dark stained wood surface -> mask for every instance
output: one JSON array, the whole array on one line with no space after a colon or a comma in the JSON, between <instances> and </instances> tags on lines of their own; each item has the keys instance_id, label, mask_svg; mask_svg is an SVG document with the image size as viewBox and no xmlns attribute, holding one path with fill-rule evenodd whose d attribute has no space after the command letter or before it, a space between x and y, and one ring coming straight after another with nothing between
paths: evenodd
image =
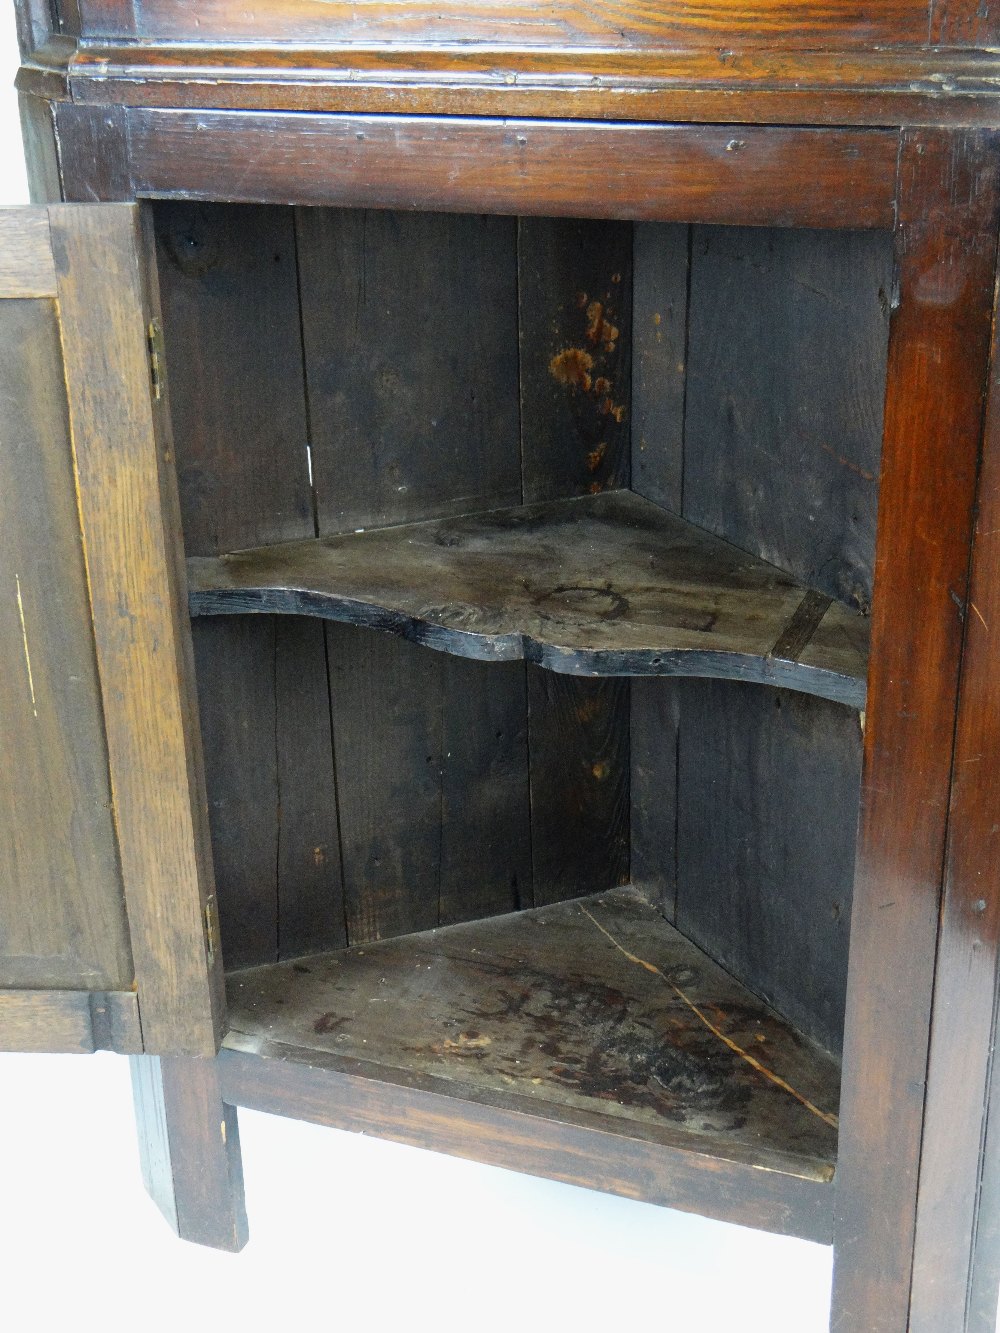
<instances>
[{"instance_id":1,"label":"dark stained wood surface","mask_svg":"<svg viewBox=\"0 0 1000 1333\"><path fill-rule=\"evenodd\" d=\"M514 37L523 45L609 48L755 46L806 47L830 45L854 48L881 41L922 47L927 42L929 0L884 0L877 6L860 7L852 0L755 0L734 10L730 0L705 0L697 6L649 6L634 0L567 0L541 9L529 0L497 0L471 7L460 0L414 3L410 0L376 0L359 11L356 5L330 0L319 14L309 0L274 0L250 10L225 0L202 0L197 35L202 41L327 43L390 44L495 44ZM82 0L82 32L86 37L131 36L146 40L189 41L194 37L188 6L176 0Z\"/></svg>"},{"instance_id":2,"label":"dark stained wood surface","mask_svg":"<svg viewBox=\"0 0 1000 1333\"><path fill-rule=\"evenodd\" d=\"M215 891L204 814L204 787L193 697L189 620L185 610L177 501L164 403L153 398L147 332L157 313L155 288L142 260L147 248L134 207L56 205L49 210L55 260L70 423L121 866L146 1050L214 1054L221 1017L221 958L210 946L205 917Z\"/></svg>"},{"instance_id":3,"label":"dark stained wood surface","mask_svg":"<svg viewBox=\"0 0 1000 1333\"><path fill-rule=\"evenodd\" d=\"M676 926L807 1035L838 1055L842 1045L861 767L861 735L858 714L841 706L784 691L760 690L734 681L683 682L679 726ZM663 765L670 781L673 755L668 751Z\"/></svg>"},{"instance_id":4,"label":"dark stained wood surface","mask_svg":"<svg viewBox=\"0 0 1000 1333\"><path fill-rule=\"evenodd\" d=\"M97 1050L108 1050L126 1054L140 1053L143 1048L137 995L132 990L112 991L57 989L58 990L32 989L0 989L0 1050L68 1054L90 1054Z\"/></svg>"},{"instance_id":5,"label":"dark stained wood surface","mask_svg":"<svg viewBox=\"0 0 1000 1333\"><path fill-rule=\"evenodd\" d=\"M184 537L187 553L208 555L239 546L315 535L314 504L310 479L294 219L287 209L159 204L154 211ZM320 627L267 618L254 623L200 622L193 626L224 955L231 966L278 959L282 947L333 947L345 943L324 638Z\"/></svg>"},{"instance_id":6,"label":"dark stained wood surface","mask_svg":"<svg viewBox=\"0 0 1000 1333\"><path fill-rule=\"evenodd\" d=\"M528 666L527 670L531 805L531 841L534 903L540 906L629 881L629 680L572 678Z\"/></svg>"},{"instance_id":7,"label":"dark stained wood surface","mask_svg":"<svg viewBox=\"0 0 1000 1333\"><path fill-rule=\"evenodd\" d=\"M844 1053L843 1126L838 1171L833 1324L878 1333L903 1333L908 1319L935 951L939 917L960 656L993 305L996 234L1000 196L996 137L992 134L912 131L903 135L898 232L899 303L891 322L873 618L872 663L866 726L861 828L851 936L851 971Z\"/></svg>"},{"instance_id":8,"label":"dark stained wood surface","mask_svg":"<svg viewBox=\"0 0 1000 1333\"><path fill-rule=\"evenodd\" d=\"M512 1103L540 1115L580 1122L698 1154L818 1181L831 1179L836 1151L838 1067L673 930L643 897L629 888L544 908L229 976L230 1049L272 1051L291 1064L318 1064L438 1091L481 1105Z\"/></svg>"},{"instance_id":9,"label":"dark stained wood surface","mask_svg":"<svg viewBox=\"0 0 1000 1333\"><path fill-rule=\"evenodd\" d=\"M521 464L524 502L530 503L621 488L629 484L632 229L627 223L522 217L518 223L518 282L521 412Z\"/></svg>"},{"instance_id":10,"label":"dark stained wood surface","mask_svg":"<svg viewBox=\"0 0 1000 1333\"><path fill-rule=\"evenodd\" d=\"M940 934L937 950L926 1112L920 1170L911 1321L911 1333L932 1333L955 1322L957 1312L967 1312L969 1333L985 1333L995 1327L1000 1269L1000 1166L995 1137L1000 1064L995 1057L1000 929L1000 695L997 689L997 629L1000 619L1000 353L994 324L991 378L987 403L970 584L965 609L965 633Z\"/></svg>"},{"instance_id":11,"label":"dark stained wood surface","mask_svg":"<svg viewBox=\"0 0 1000 1333\"><path fill-rule=\"evenodd\" d=\"M522 116L600 120L826 125L989 124L996 116L996 55L957 47L921 50L878 45L848 52L820 47L796 52L768 47L747 49L663 49L535 48L512 41L485 51L472 47L394 44L371 49L352 44L315 47L234 45L89 42L68 54L57 37L22 66L17 82L22 91L66 98L68 85L75 103L379 114L407 110L414 114Z\"/></svg>"},{"instance_id":12,"label":"dark stained wood surface","mask_svg":"<svg viewBox=\"0 0 1000 1333\"><path fill-rule=\"evenodd\" d=\"M297 210L302 312L318 530L322 535L514 504L521 499L518 422L516 223L508 218L312 208Z\"/></svg>"},{"instance_id":13,"label":"dark stained wood surface","mask_svg":"<svg viewBox=\"0 0 1000 1333\"><path fill-rule=\"evenodd\" d=\"M229 1251L240 1251L248 1238L237 1114L235 1108L222 1102L217 1061L137 1056L130 1061L143 1184L174 1231L183 1239Z\"/></svg>"},{"instance_id":14,"label":"dark stained wood surface","mask_svg":"<svg viewBox=\"0 0 1000 1333\"><path fill-rule=\"evenodd\" d=\"M98 677L77 508L58 319L52 301L0 299L0 400L3 412L0 495L0 747L6 758L0 795L0 987L126 989L134 976L120 872ZM38 215L25 211L29 237ZM0 1048L11 1036L6 1027L0 1028Z\"/></svg>"},{"instance_id":15,"label":"dark stained wood surface","mask_svg":"<svg viewBox=\"0 0 1000 1333\"><path fill-rule=\"evenodd\" d=\"M897 136L884 131L659 125L407 116L366 117L127 109L131 188L140 196L452 211L761 225L870 228L890 226Z\"/></svg>"},{"instance_id":16,"label":"dark stained wood surface","mask_svg":"<svg viewBox=\"0 0 1000 1333\"><path fill-rule=\"evenodd\" d=\"M810 599L791 642L785 634L809 594L791 578L625 491L473 516L369 531L189 562L191 610L196 615L278 612L316 615L389 630L451 653L491 661L525 658L567 674L725 676L776 683L860 705L864 697L864 656L859 653L848 675L816 663L806 668L796 663L828 609L827 599ZM850 656L850 644L835 642L841 661Z\"/></svg>"},{"instance_id":17,"label":"dark stained wood surface","mask_svg":"<svg viewBox=\"0 0 1000 1333\"><path fill-rule=\"evenodd\" d=\"M44 209L0 208L0 298L25 298L52 297L56 295L55 272L49 238L48 216Z\"/></svg>"},{"instance_id":18,"label":"dark stained wood surface","mask_svg":"<svg viewBox=\"0 0 1000 1333\"><path fill-rule=\"evenodd\" d=\"M792 573L804 583L865 611L870 607L892 274L890 235L695 227L692 239L684 435L683 516ZM674 295L676 266L654 252L636 275L637 284L649 285L666 305ZM676 468L676 452L668 431L650 442L643 456L649 471L657 448L667 447L661 469ZM660 332L647 321L644 332L646 343Z\"/></svg>"}]
</instances>

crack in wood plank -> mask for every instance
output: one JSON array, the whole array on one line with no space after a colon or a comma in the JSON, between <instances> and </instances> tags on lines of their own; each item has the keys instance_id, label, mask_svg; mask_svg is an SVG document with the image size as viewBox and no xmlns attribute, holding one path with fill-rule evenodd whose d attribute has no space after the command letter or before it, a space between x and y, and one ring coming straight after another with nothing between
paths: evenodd
<instances>
[{"instance_id":1,"label":"crack in wood plank","mask_svg":"<svg viewBox=\"0 0 1000 1333\"><path fill-rule=\"evenodd\" d=\"M15 574L17 602L22 636L23 647L33 714L36 719L38 718L37 703L26 627L26 623L19 575Z\"/></svg>"},{"instance_id":2,"label":"crack in wood plank","mask_svg":"<svg viewBox=\"0 0 1000 1333\"><path fill-rule=\"evenodd\" d=\"M752 1055L718 1028L689 996L658 967L630 952L585 907L579 909L612 944L621 953L631 962L660 977L708 1030L729 1049L753 1068L756 1072L793 1097L808 1110L829 1126L837 1129L839 1122L838 1117L819 1108L790 1084Z\"/></svg>"}]
</instances>

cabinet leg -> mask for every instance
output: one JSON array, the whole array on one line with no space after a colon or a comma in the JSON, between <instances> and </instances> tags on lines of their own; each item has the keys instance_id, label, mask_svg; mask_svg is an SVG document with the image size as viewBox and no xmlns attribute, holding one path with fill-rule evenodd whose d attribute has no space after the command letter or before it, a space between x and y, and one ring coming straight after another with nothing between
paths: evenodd
<instances>
[{"instance_id":1,"label":"cabinet leg","mask_svg":"<svg viewBox=\"0 0 1000 1333\"><path fill-rule=\"evenodd\" d=\"M222 1102L215 1060L184 1057L135 1056L130 1059L142 1172L145 1187L180 1238L220 1249L239 1252L248 1238L236 1108Z\"/></svg>"}]
</instances>

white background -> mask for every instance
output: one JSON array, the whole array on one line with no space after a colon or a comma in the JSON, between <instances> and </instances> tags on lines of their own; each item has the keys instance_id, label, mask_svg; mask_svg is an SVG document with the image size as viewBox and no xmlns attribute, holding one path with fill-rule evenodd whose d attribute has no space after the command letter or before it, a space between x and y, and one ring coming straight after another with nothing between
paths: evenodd
<instances>
[{"instance_id":1,"label":"white background","mask_svg":"<svg viewBox=\"0 0 1000 1333\"><path fill-rule=\"evenodd\" d=\"M831 1263L828 1249L358 1136L248 1112L240 1112L251 1241L238 1257L178 1242L140 1186L127 1059L103 1054L90 1057L0 1055L0 1323L12 1333L106 1333L114 1329L285 1333L298 1327L353 1333L432 1329L437 1333L608 1333L636 1329L670 1333L825 1333L828 1321ZM27 194L12 82L17 63L12 3L0 0L0 204L26 202Z\"/></svg>"}]
</instances>

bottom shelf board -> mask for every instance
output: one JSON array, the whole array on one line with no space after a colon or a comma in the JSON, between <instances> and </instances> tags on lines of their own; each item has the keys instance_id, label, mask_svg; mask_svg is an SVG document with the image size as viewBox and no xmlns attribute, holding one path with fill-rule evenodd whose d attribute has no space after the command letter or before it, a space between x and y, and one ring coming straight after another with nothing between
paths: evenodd
<instances>
[{"instance_id":1,"label":"bottom shelf board","mask_svg":"<svg viewBox=\"0 0 1000 1333\"><path fill-rule=\"evenodd\" d=\"M682 936L633 888L619 888L588 898L235 973L228 976L229 1030L222 1055L224 1096L235 1103L369 1132L773 1230L827 1240L837 1141L838 1065Z\"/></svg>"}]
</instances>

